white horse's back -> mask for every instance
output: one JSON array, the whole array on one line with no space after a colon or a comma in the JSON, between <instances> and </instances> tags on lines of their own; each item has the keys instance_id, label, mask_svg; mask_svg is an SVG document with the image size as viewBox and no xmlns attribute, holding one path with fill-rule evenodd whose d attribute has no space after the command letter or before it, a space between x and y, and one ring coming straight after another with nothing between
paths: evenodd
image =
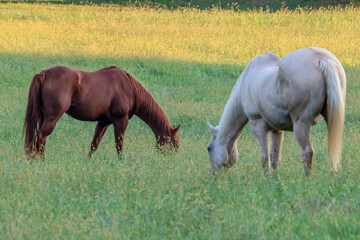
<instances>
[{"instance_id":1,"label":"white horse's back","mask_svg":"<svg viewBox=\"0 0 360 240\"><path fill-rule=\"evenodd\" d=\"M279 94L279 79L278 81L279 65L281 60L277 55L270 53L266 53L259 56L252 60L248 65L240 78L241 80L241 84L238 91L231 94L237 94L241 96L242 103L245 113L250 120L254 120L262 118L266 121L270 128L278 130L292 130L292 122L287 108L283 103Z\"/></svg>"},{"instance_id":2,"label":"white horse's back","mask_svg":"<svg viewBox=\"0 0 360 240\"><path fill-rule=\"evenodd\" d=\"M279 63L278 84L279 92L282 101L289 113L293 121L295 121L302 117L311 121L322 112L325 102L325 83L322 74L319 69L319 62L321 57L323 56L308 48L295 51L285 56ZM304 108L306 112L304 117Z\"/></svg>"}]
</instances>

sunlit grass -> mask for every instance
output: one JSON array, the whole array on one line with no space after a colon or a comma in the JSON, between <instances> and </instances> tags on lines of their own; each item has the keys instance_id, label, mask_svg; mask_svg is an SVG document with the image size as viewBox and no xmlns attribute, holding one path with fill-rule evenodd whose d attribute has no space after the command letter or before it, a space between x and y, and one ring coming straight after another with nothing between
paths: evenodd
<instances>
[{"instance_id":1,"label":"sunlit grass","mask_svg":"<svg viewBox=\"0 0 360 240\"><path fill-rule=\"evenodd\" d=\"M359 58L360 48L357 39L360 34L359 26L360 16L358 8L322 10L308 12L300 10L293 12L286 10L270 13L260 11L242 12L213 10L209 11L190 10L174 11L130 8L111 6L104 7L88 6L19 5L1 4L0 20L1 36L0 43L2 47L1 52L17 54L74 55L113 58L128 57L145 57L206 63L229 64L245 64L254 57L266 51L272 51L282 56L293 50L306 46L319 46L327 49L335 54L344 64L352 66L359 64Z\"/></svg>"},{"instance_id":2,"label":"sunlit grass","mask_svg":"<svg viewBox=\"0 0 360 240\"><path fill-rule=\"evenodd\" d=\"M67 6L14 4L0 4L0 238L59 239L139 238L250 239L354 239L360 236L359 218L360 200L359 173L360 112L359 108L360 44L360 12L358 8L282 11L273 13L260 11L242 12L213 10L203 11L188 9L174 11L110 6ZM281 169L266 178L262 172L256 140L247 127L239 140L239 161L232 169L215 177L209 175L206 147L210 139L205 120L215 125L219 120L233 85L247 63L254 57L267 51L283 56L296 49L308 46L324 47L334 53L344 65L348 80L346 115L342 169L337 175L331 175L327 152L326 124L322 122L312 129L312 142L315 149L313 173L308 179L304 177L299 147L291 133L285 133ZM21 132L30 81L34 74L53 65L64 65L87 70L94 70L114 64L129 71L149 89L168 114L172 124L180 124L180 148L176 154L160 154L154 149L155 139L148 126L134 116L125 134L124 155L122 161L117 158L113 137L113 129L109 128L92 160L87 158L95 123L77 121L67 116L60 119L55 130L48 138L45 161L25 162Z\"/></svg>"}]
</instances>

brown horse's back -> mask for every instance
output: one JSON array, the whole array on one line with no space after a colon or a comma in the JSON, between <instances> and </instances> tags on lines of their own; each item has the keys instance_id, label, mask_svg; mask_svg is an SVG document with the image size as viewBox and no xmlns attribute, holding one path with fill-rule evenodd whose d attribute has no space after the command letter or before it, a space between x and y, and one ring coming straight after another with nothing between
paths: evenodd
<instances>
[{"instance_id":1,"label":"brown horse's back","mask_svg":"<svg viewBox=\"0 0 360 240\"><path fill-rule=\"evenodd\" d=\"M92 72L82 71L62 66L56 66L43 71L45 74L46 78L42 86L42 105L45 111L49 114L59 115L65 112L76 119L86 121L96 121L105 118L110 118L111 114L120 115L124 115L128 113L132 104L133 88L133 84L131 84L126 72L117 67L113 66ZM115 102L118 104L111 104Z\"/></svg>"}]
</instances>

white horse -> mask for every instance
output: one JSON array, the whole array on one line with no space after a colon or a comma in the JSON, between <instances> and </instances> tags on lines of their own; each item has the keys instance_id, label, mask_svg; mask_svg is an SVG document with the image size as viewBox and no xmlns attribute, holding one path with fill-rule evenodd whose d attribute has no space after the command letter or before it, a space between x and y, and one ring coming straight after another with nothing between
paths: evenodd
<instances>
[{"instance_id":1,"label":"white horse","mask_svg":"<svg viewBox=\"0 0 360 240\"><path fill-rule=\"evenodd\" d=\"M270 163L275 170L279 167L281 159L281 150L283 138L283 131L293 131L300 148L306 176L310 173L313 155L313 150L310 140L310 127L324 118L327 124L328 132L328 151L332 170L336 171L341 158L345 108L346 77L343 67L337 58L330 52L321 48L311 47L294 51L281 59L273 53L266 53L253 59L247 66L236 83L229 98L218 126L214 128L208 123L212 136L211 143L207 146L213 170L223 166L233 166L238 160L237 139L249 120L251 129L257 140L260 149L262 164L265 171L270 170ZM272 147L270 155L270 144L269 135L270 131L272 135Z\"/></svg>"}]
</instances>

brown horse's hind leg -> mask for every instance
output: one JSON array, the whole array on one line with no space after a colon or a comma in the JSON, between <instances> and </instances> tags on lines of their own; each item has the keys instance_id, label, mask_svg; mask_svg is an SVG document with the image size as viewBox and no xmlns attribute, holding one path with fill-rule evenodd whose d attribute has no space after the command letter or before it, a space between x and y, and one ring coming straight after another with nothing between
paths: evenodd
<instances>
[{"instance_id":1,"label":"brown horse's hind leg","mask_svg":"<svg viewBox=\"0 0 360 240\"><path fill-rule=\"evenodd\" d=\"M284 134L284 132L282 131L273 131L272 134L272 143L271 160L272 166L274 170L277 170L280 165L281 161L281 151Z\"/></svg>"},{"instance_id":2,"label":"brown horse's hind leg","mask_svg":"<svg viewBox=\"0 0 360 240\"><path fill-rule=\"evenodd\" d=\"M115 142L117 151L120 158L121 158L123 145L124 134L128 124L129 119L128 116L124 116L123 118L117 119L113 121L114 127Z\"/></svg>"},{"instance_id":3,"label":"brown horse's hind leg","mask_svg":"<svg viewBox=\"0 0 360 240\"><path fill-rule=\"evenodd\" d=\"M58 119L45 119L42 125L41 125L38 137L36 149L36 154L40 154L40 155L44 160L45 156L45 151L46 141L46 137L51 134L55 127L56 123Z\"/></svg>"},{"instance_id":4,"label":"brown horse's hind leg","mask_svg":"<svg viewBox=\"0 0 360 240\"><path fill-rule=\"evenodd\" d=\"M90 158L95 151L96 151L101 140L108 127L111 123L109 120L101 120L97 123L93 139L91 144L91 148L89 152L89 156Z\"/></svg>"},{"instance_id":5,"label":"brown horse's hind leg","mask_svg":"<svg viewBox=\"0 0 360 240\"><path fill-rule=\"evenodd\" d=\"M294 130L295 137L299 145L301 150L301 154L304 166L304 172L306 176L310 175L311 167L312 167L313 151L314 153L310 140L310 123L304 123L300 121L298 121L294 123L293 132Z\"/></svg>"}]
</instances>

